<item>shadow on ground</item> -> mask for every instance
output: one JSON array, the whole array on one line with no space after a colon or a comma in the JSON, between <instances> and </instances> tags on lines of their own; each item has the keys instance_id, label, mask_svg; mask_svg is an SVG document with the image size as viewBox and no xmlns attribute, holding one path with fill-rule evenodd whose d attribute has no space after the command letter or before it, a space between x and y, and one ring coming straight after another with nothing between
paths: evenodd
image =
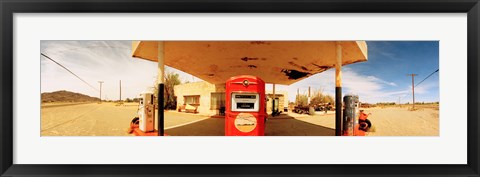
<instances>
[{"instance_id":1,"label":"shadow on ground","mask_svg":"<svg viewBox=\"0 0 480 177\"><path fill-rule=\"evenodd\" d=\"M294 118L288 119L278 119L272 118L267 120L265 136L270 136L335 136L335 129L314 124L302 121Z\"/></svg>"},{"instance_id":2,"label":"shadow on ground","mask_svg":"<svg viewBox=\"0 0 480 177\"><path fill-rule=\"evenodd\" d=\"M173 136L224 136L224 119L222 118L209 118L204 120L193 123L178 127L167 129L165 131L166 134Z\"/></svg>"},{"instance_id":3,"label":"shadow on ground","mask_svg":"<svg viewBox=\"0 0 480 177\"><path fill-rule=\"evenodd\" d=\"M288 117L283 116L282 118L269 118L266 123L266 130L265 135L268 136L335 136L335 131L334 129L318 125L306 122L287 116ZM224 126L225 120L222 118L210 118L201 121L186 125L178 127L165 130L166 134L173 136L224 136Z\"/></svg>"}]
</instances>

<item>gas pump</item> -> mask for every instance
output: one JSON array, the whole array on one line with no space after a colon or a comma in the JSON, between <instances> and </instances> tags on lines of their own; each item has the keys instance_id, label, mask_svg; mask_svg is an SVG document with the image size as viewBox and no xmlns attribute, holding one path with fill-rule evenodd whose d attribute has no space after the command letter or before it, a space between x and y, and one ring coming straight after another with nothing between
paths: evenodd
<instances>
[{"instance_id":1,"label":"gas pump","mask_svg":"<svg viewBox=\"0 0 480 177\"><path fill-rule=\"evenodd\" d=\"M343 100L344 104L343 117L343 136L353 136L357 134L358 128L356 130L356 122L358 121L357 114L359 101L358 96L354 95L346 95Z\"/></svg>"},{"instance_id":2,"label":"gas pump","mask_svg":"<svg viewBox=\"0 0 480 177\"><path fill-rule=\"evenodd\" d=\"M141 94L140 95L140 102L138 111L139 119L139 129L144 132L151 132L155 130L154 126L155 124L155 107L154 103L155 97L153 93L149 92L145 92Z\"/></svg>"},{"instance_id":3,"label":"gas pump","mask_svg":"<svg viewBox=\"0 0 480 177\"><path fill-rule=\"evenodd\" d=\"M263 136L265 129L265 120L267 116L265 106L265 82L256 76L243 75L239 76L233 77L226 81L226 97L225 136Z\"/></svg>"}]
</instances>

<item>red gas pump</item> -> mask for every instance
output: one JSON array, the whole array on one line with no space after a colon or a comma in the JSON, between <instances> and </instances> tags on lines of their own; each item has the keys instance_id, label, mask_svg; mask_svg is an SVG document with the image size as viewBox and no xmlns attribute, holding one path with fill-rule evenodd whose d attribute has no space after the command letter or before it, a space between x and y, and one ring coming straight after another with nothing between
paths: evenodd
<instances>
[{"instance_id":1,"label":"red gas pump","mask_svg":"<svg viewBox=\"0 0 480 177\"><path fill-rule=\"evenodd\" d=\"M226 96L225 136L263 136L265 131L265 120L267 116L265 106L265 82L256 76L243 75L239 76L233 77L226 81Z\"/></svg>"}]
</instances>

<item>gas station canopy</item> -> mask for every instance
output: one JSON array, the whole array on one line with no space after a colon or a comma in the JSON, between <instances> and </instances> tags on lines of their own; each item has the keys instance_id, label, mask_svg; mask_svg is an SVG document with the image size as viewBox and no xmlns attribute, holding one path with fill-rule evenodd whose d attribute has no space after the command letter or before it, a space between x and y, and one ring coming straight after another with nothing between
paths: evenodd
<instances>
[{"instance_id":1,"label":"gas station canopy","mask_svg":"<svg viewBox=\"0 0 480 177\"><path fill-rule=\"evenodd\" d=\"M164 63L166 65L188 73L213 84L218 84L223 83L231 77L241 75L254 75L261 78L267 83L272 83L285 85L289 85L313 75L334 67L337 61L336 50L337 43L341 45L342 51L341 61L342 65L350 64L367 60L367 46L365 41L163 41ZM157 62L158 58L158 41L134 41L132 44L132 56L134 57Z\"/></svg>"}]
</instances>

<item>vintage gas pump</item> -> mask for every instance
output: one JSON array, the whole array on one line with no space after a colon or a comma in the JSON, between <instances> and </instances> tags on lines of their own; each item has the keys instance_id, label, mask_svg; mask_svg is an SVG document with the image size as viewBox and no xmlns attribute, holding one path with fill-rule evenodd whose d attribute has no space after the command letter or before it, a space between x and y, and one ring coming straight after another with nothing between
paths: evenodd
<instances>
[{"instance_id":1,"label":"vintage gas pump","mask_svg":"<svg viewBox=\"0 0 480 177\"><path fill-rule=\"evenodd\" d=\"M155 124L155 106L154 102L155 98L154 94L150 92L145 92L141 94L140 93L141 98L138 111L139 119L139 129L144 132L151 132L155 130L154 126Z\"/></svg>"},{"instance_id":2,"label":"vintage gas pump","mask_svg":"<svg viewBox=\"0 0 480 177\"><path fill-rule=\"evenodd\" d=\"M355 130L356 126L357 119L357 114L359 101L358 96L354 95L346 95L343 100L344 104L343 117L343 136L354 136L358 130Z\"/></svg>"},{"instance_id":3,"label":"vintage gas pump","mask_svg":"<svg viewBox=\"0 0 480 177\"><path fill-rule=\"evenodd\" d=\"M263 136L265 129L265 120L267 116L265 106L265 82L259 78L254 76L243 75L239 76L233 77L226 81L226 97L225 136Z\"/></svg>"}]
</instances>

